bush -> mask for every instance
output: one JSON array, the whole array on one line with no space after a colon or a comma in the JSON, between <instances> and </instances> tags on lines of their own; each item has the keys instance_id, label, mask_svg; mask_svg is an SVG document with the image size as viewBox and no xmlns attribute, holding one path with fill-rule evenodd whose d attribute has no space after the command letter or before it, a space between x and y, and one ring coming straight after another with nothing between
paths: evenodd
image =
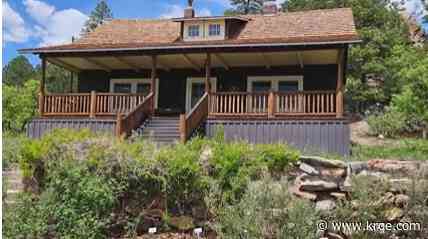
<instances>
[{"instance_id":1,"label":"bush","mask_svg":"<svg viewBox=\"0 0 428 239\"><path fill-rule=\"evenodd\" d=\"M235 204L226 204L222 207L217 209L218 213L214 227L220 238L316 238L316 228L315 223L319 218L318 214L310 203L293 197L287 192L287 181L275 181L268 177L264 177L261 181L253 182L245 192L241 200Z\"/></svg>"},{"instance_id":2,"label":"bush","mask_svg":"<svg viewBox=\"0 0 428 239\"><path fill-rule=\"evenodd\" d=\"M30 237L47 233L60 238L95 238L126 235L131 236L147 231L149 226L156 226L161 230L167 230L174 218L181 216L194 216L196 208L203 217L194 222L201 223L209 214L204 199L214 186L222 192L219 203L238 202L241 198L251 180L258 179L267 171L278 175L286 170L289 164L298 159L298 153L284 145L263 145L255 146L244 142L227 143L222 139L211 140L196 138L186 144L181 144L159 148L152 143L139 140L124 141L101 135L95 135L87 131L57 130L39 140L29 140L24 144L20 154L20 166L26 178L30 178L38 194L30 201L21 203L23 210L18 210L16 217L23 216L26 208L33 207L48 218L43 227L32 225L30 220L20 220L21 226L29 229L18 232L16 224L8 223L7 227L9 232L17 237ZM211 152L207 157L201 157L207 150Z\"/></svg>"},{"instance_id":3,"label":"bush","mask_svg":"<svg viewBox=\"0 0 428 239\"><path fill-rule=\"evenodd\" d=\"M8 132L3 132L2 150L3 156L2 160L3 162L3 169L8 168L16 166L20 160L20 157L22 154L23 145L29 140L25 136L21 134L17 134L7 131Z\"/></svg>"},{"instance_id":4,"label":"bush","mask_svg":"<svg viewBox=\"0 0 428 239\"><path fill-rule=\"evenodd\" d=\"M379 115L372 115L368 117L367 121L369 125L370 129L370 133L374 135L383 135L389 137L394 137L401 133L405 131L406 127L406 119L404 114L398 112L392 111L388 111L384 113Z\"/></svg>"}]
</instances>

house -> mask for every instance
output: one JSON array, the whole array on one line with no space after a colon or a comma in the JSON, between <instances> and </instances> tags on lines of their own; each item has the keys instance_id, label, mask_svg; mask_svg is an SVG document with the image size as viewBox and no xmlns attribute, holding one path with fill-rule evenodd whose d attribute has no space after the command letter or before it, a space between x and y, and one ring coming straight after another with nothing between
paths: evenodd
<instances>
[{"instance_id":1,"label":"house","mask_svg":"<svg viewBox=\"0 0 428 239\"><path fill-rule=\"evenodd\" d=\"M134 132L157 141L188 140L197 129L202 127L207 136L213 136L217 130L223 130L227 140L242 139L257 143L286 142L304 150L319 150L344 154L349 154L349 124L343 110L343 98L348 50L348 45L360 42L355 26L351 9L346 8L285 13L279 13L273 1L265 1L263 14L254 15L197 17L191 5L186 7L183 18L151 20L132 20L116 19L105 22L92 32L69 44L21 50L21 53L39 54L43 70L39 102L40 117L29 123L27 128L28 136L39 137L48 130L59 127L80 128L90 128L97 131L108 131L120 135L129 135ZM44 85L46 63L62 66L78 75L78 92L62 94L46 92Z\"/></svg>"}]
</instances>

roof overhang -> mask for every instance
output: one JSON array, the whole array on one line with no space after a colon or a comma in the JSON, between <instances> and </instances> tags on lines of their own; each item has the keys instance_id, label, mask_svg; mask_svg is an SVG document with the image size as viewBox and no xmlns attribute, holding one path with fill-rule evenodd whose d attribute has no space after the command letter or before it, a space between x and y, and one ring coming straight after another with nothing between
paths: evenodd
<instances>
[{"instance_id":1,"label":"roof overhang","mask_svg":"<svg viewBox=\"0 0 428 239\"><path fill-rule=\"evenodd\" d=\"M337 41L315 42L282 43L262 43L240 44L210 44L180 45L158 46L127 47L107 48L76 49L45 49L41 48L37 49L22 49L18 50L19 53L24 54L38 54L61 53L80 53L115 52L121 52L144 51L169 50L212 49L232 49L237 50L243 48L253 48L276 47L295 47L318 46L337 45L361 43L363 40L349 40L347 41Z\"/></svg>"}]
</instances>

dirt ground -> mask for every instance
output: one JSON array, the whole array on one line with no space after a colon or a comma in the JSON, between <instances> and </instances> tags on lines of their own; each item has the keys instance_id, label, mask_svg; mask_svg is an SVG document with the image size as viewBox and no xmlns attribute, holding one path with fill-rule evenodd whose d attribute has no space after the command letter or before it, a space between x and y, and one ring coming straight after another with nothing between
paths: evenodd
<instances>
[{"instance_id":1,"label":"dirt ground","mask_svg":"<svg viewBox=\"0 0 428 239\"><path fill-rule=\"evenodd\" d=\"M369 127L366 121L361 120L361 121L352 122L350 125L351 135L351 142L354 144L362 145L375 146L393 146L397 144L398 142L397 140L389 139L383 139L379 137L371 136L369 134Z\"/></svg>"}]
</instances>

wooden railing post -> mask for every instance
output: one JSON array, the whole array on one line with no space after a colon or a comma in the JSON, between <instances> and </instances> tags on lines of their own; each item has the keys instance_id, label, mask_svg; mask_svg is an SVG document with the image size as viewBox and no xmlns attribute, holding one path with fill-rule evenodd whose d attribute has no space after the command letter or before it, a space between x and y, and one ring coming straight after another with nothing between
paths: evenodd
<instances>
[{"instance_id":1,"label":"wooden railing post","mask_svg":"<svg viewBox=\"0 0 428 239\"><path fill-rule=\"evenodd\" d=\"M43 116L44 112L44 94L42 90L39 94L38 102L39 108L39 115L42 116Z\"/></svg>"},{"instance_id":2,"label":"wooden railing post","mask_svg":"<svg viewBox=\"0 0 428 239\"><path fill-rule=\"evenodd\" d=\"M268 118L274 118L275 116L275 97L274 92L270 91L268 97Z\"/></svg>"},{"instance_id":3,"label":"wooden railing post","mask_svg":"<svg viewBox=\"0 0 428 239\"><path fill-rule=\"evenodd\" d=\"M115 132L116 136L120 138L122 136L123 130L122 121L122 117L121 113L118 112L116 118L116 127Z\"/></svg>"},{"instance_id":4,"label":"wooden railing post","mask_svg":"<svg viewBox=\"0 0 428 239\"><path fill-rule=\"evenodd\" d=\"M344 76L343 72L344 68L344 52L345 52L342 48L338 53L338 66L337 77L336 96L336 117L339 118L343 117L344 108L343 105L343 95L344 81L343 76Z\"/></svg>"},{"instance_id":5,"label":"wooden railing post","mask_svg":"<svg viewBox=\"0 0 428 239\"><path fill-rule=\"evenodd\" d=\"M180 117L179 127L180 135L180 139L182 143L185 143L187 139L186 126L186 116L185 114L181 114Z\"/></svg>"},{"instance_id":6,"label":"wooden railing post","mask_svg":"<svg viewBox=\"0 0 428 239\"><path fill-rule=\"evenodd\" d=\"M95 117L96 113L96 93L95 91L91 91L90 106L90 117L93 118Z\"/></svg>"}]
</instances>

